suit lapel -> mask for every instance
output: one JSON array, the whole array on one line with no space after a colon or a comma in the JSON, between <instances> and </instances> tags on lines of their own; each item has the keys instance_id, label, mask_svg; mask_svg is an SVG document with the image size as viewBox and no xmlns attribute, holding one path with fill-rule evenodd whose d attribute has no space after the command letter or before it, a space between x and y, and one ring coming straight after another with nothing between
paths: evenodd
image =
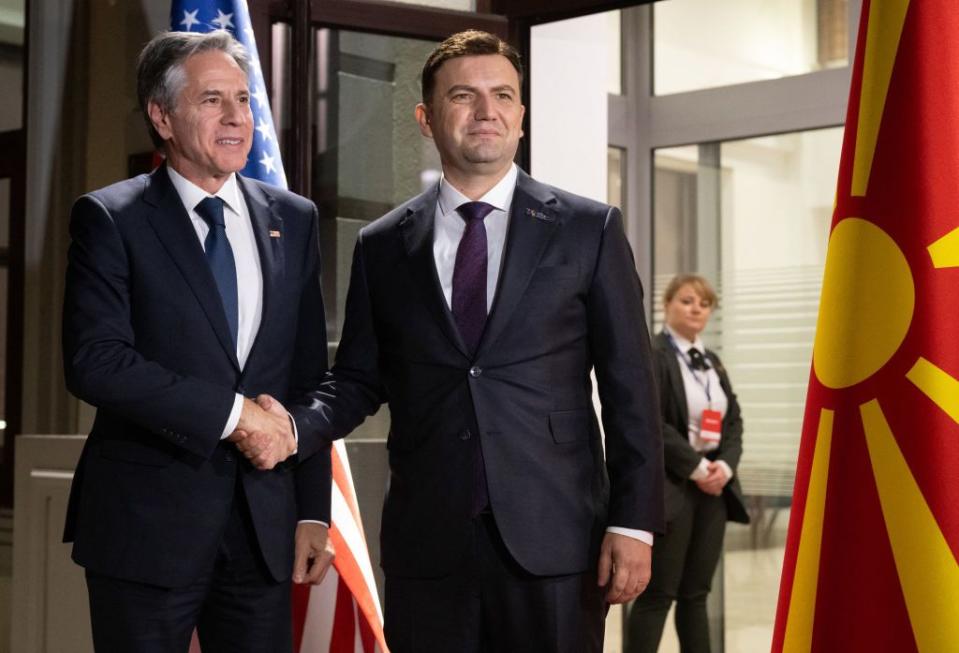
<instances>
[{"instance_id":1,"label":"suit lapel","mask_svg":"<svg viewBox=\"0 0 959 653\"><path fill-rule=\"evenodd\" d=\"M187 212L166 171L166 166L162 165L152 173L143 197L144 201L153 209L148 216L149 222L169 255L180 270L185 280L192 290L213 328L218 340L235 367L239 370L235 348L215 281L194 228Z\"/></svg>"},{"instance_id":2,"label":"suit lapel","mask_svg":"<svg viewBox=\"0 0 959 653\"><path fill-rule=\"evenodd\" d=\"M271 315L278 286L282 281L285 264L283 244L283 219L274 212L271 199L255 184L238 174L237 179L247 205L261 266L263 285L263 303L260 324L244 368L244 373L252 368L250 364L263 340L268 337L264 335L272 323ZM280 237L270 237L271 232L278 233Z\"/></svg>"},{"instance_id":3,"label":"suit lapel","mask_svg":"<svg viewBox=\"0 0 959 653\"><path fill-rule=\"evenodd\" d=\"M415 286L424 304L437 322L443 332L457 350L467 358L470 356L459 332L442 291L437 272L433 249L435 215L439 186L415 199L408 207L406 215L398 225L404 244Z\"/></svg>"},{"instance_id":4,"label":"suit lapel","mask_svg":"<svg viewBox=\"0 0 959 653\"><path fill-rule=\"evenodd\" d=\"M556 199L548 187L535 181L520 169L513 198L503 260L493 304L477 353L477 358L490 348L502 333L519 303L560 220L553 210Z\"/></svg>"}]
</instances>

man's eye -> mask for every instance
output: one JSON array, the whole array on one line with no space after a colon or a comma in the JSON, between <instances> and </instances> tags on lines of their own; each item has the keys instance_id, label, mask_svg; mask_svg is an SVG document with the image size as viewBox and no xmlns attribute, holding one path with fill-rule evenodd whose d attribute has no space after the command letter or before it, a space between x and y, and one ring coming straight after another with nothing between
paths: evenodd
<instances>
[{"instance_id":1,"label":"man's eye","mask_svg":"<svg viewBox=\"0 0 959 653\"><path fill-rule=\"evenodd\" d=\"M237 100L242 104L248 104L250 100L251 99L247 96L242 96Z\"/></svg>"}]
</instances>

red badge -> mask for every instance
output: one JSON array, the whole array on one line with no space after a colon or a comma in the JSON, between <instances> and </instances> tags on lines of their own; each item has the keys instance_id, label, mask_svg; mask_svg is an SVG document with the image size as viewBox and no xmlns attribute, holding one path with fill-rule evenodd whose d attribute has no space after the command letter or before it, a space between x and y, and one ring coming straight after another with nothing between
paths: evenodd
<instances>
[{"instance_id":1,"label":"red badge","mask_svg":"<svg viewBox=\"0 0 959 653\"><path fill-rule=\"evenodd\" d=\"M705 409L702 414L699 437L705 442L719 443L721 438L722 420L722 414L718 411L709 409Z\"/></svg>"}]
</instances>

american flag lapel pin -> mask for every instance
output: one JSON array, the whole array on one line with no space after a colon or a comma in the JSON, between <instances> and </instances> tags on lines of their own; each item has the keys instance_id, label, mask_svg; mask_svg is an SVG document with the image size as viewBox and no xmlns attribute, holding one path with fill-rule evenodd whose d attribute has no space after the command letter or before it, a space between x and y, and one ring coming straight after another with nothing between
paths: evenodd
<instances>
[{"instance_id":1,"label":"american flag lapel pin","mask_svg":"<svg viewBox=\"0 0 959 653\"><path fill-rule=\"evenodd\" d=\"M279 238L281 237L281 233L280 231L275 229L271 229L270 231L269 229L269 237L272 238Z\"/></svg>"}]
</instances>

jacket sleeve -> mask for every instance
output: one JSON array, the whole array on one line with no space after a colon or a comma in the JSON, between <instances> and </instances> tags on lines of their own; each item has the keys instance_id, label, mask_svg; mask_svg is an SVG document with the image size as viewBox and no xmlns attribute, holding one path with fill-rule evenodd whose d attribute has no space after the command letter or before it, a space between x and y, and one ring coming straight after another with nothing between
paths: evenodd
<instances>
[{"instance_id":1,"label":"jacket sleeve","mask_svg":"<svg viewBox=\"0 0 959 653\"><path fill-rule=\"evenodd\" d=\"M350 281L346 303L344 324L333 370L318 387L305 395L302 401L289 409L297 423L302 438L306 433L306 447L301 450L301 455L309 456L319 448L347 435L378 410L384 399L379 374L379 349L375 331L363 252L363 237L361 232L354 251Z\"/></svg>"},{"instance_id":2,"label":"jacket sleeve","mask_svg":"<svg viewBox=\"0 0 959 653\"><path fill-rule=\"evenodd\" d=\"M606 449L606 464L610 482L609 524L659 533L664 532L663 461L663 446L652 367L650 341L645 319L642 288L623 228L621 214L617 208L610 208L606 218L592 283L587 297L588 333L601 403Z\"/></svg>"},{"instance_id":3,"label":"jacket sleeve","mask_svg":"<svg viewBox=\"0 0 959 653\"><path fill-rule=\"evenodd\" d=\"M117 225L105 206L93 196L87 195L77 201L72 210L70 228L72 240L69 250L63 316L63 353L66 385L73 394L92 405L109 410L137 424L162 439L205 458L214 451L233 406L235 394L231 388L179 374L154 361L148 360L137 351L131 316L130 260Z\"/></svg>"},{"instance_id":4,"label":"jacket sleeve","mask_svg":"<svg viewBox=\"0 0 959 653\"><path fill-rule=\"evenodd\" d=\"M325 377L328 369L327 336L324 303L321 288L321 269L318 213L314 205L310 223L310 232L304 253L305 261L303 268L306 272L299 306L297 332L292 363L290 393L287 403L290 407L320 385ZM324 440L316 441L316 436L298 422L298 461L294 470L298 520L317 520L331 524L332 454L330 443Z\"/></svg>"},{"instance_id":5,"label":"jacket sleeve","mask_svg":"<svg viewBox=\"0 0 959 653\"><path fill-rule=\"evenodd\" d=\"M727 410L723 420L722 431L722 442L718 459L726 462L735 474L743 451L743 423L740 406L733 390L726 370L715 354L710 354L720 378L722 387L727 397L728 403Z\"/></svg>"}]
</instances>

